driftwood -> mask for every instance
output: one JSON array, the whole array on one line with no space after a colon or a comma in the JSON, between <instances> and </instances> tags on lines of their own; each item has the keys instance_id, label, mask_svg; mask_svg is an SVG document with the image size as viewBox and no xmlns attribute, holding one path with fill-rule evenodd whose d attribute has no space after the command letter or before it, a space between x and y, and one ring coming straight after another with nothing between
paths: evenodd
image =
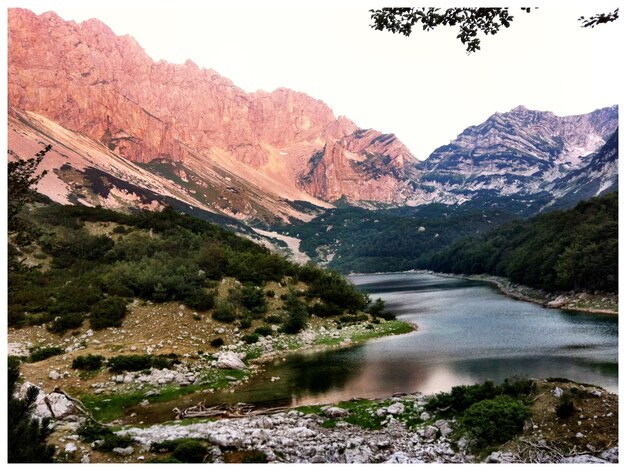
<instances>
[{"instance_id":1,"label":"driftwood","mask_svg":"<svg viewBox=\"0 0 626 471\"><path fill-rule=\"evenodd\" d=\"M229 404L220 404L208 407L205 405L205 401L201 401L197 405L186 408L182 411L178 408L172 409L176 414L176 420L187 418L208 418L212 417L233 418L237 418L281 412L288 410L286 407L279 407L264 409L259 409L255 410L255 405L245 403Z\"/></svg>"}]
</instances>

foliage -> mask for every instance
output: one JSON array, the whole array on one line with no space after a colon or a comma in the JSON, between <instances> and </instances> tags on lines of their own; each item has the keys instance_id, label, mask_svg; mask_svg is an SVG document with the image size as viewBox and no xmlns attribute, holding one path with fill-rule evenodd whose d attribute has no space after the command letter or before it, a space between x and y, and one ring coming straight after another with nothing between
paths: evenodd
<instances>
[{"instance_id":1,"label":"foliage","mask_svg":"<svg viewBox=\"0 0 626 471\"><path fill-rule=\"evenodd\" d=\"M55 450L54 446L45 443L52 430L48 428L49 419L38 420L31 417L31 413L39 391L34 386L28 389L25 398L21 399L14 396L17 389L19 376L19 363L10 357L8 364L8 396L7 410L8 449L7 462L12 463L41 463L52 462L53 455Z\"/></svg>"},{"instance_id":2,"label":"foliage","mask_svg":"<svg viewBox=\"0 0 626 471\"><path fill-rule=\"evenodd\" d=\"M100 355L87 354L89 355L81 355L73 359L71 367L75 369L90 371L95 371L101 368L103 364L105 358Z\"/></svg>"},{"instance_id":3,"label":"foliage","mask_svg":"<svg viewBox=\"0 0 626 471\"><path fill-rule=\"evenodd\" d=\"M423 206L373 210L351 207L330 209L309 222L297 222L286 228L277 229L301 239L300 249L314 260L321 261L318 248L324 247L335 255L327 266L342 273L359 272L402 271L426 267L433 254L444 249L461 238L490 230L495 226L508 222L517 217L511 213L496 209L474 207L470 205L451 206L436 203ZM302 273L298 276L304 281L308 273ZM423 226L425 231L418 231Z\"/></svg>"},{"instance_id":4,"label":"foliage","mask_svg":"<svg viewBox=\"0 0 626 471\"><path fill-rule=\"evenodd\" d=\"M91 328L97 330L109 327L121 327L123 318L127 315L127 304L126 300L120 297L115 296L103 299L95 304L92 310L90 318L90 324Z\"/></svg>"},{"instance_id":5,"label":"foliage","mask_svg":"<svg viewBox=\"0 0 626 471\"><path fill-rule=\"evenodd\" d=\"M480 50L480 40L477 36L479 32L486 35L498 33L501 27L508 28L514 18L509 12L509 8L448 8L442 12L440 8L412 7L403 7L401 8L385 8L378 10L370 10L371 16L374 23L370 26L377 30L384 30L409 36L412 32L414 26L421 23L423 30L428 31L432 30L439 26L458 26L458 33L457 37L466 47L468 54ZM525 7L524 11L531 11Z\"/></svg>"},{"instance_id":6,"label":"foliage","mask_svg":"<svg viewBox=\"0 0 626 471\"><path fill-rule=\"evenodd\" d=\"M94 447L96 450L109 452L116 448L125 448L129 446L132 446L135 442L133 438L127 435L118 435L112 432L110 433L106 433L101 439L104 441Z\"/></svg>"},{"instance_id":7,"label":"foliage","mask_svg":"<svg viewBox=\"0 0 626 471\"><path fill-rule=\"evenodd\" d=\"M435 271L471 274L487 273L508 278L514 282L551 291L566 290L598 290L616 292L618 284L618 193L612 193L604 196L581 202L574 208L564 211L557 211L541 215L526 221L515 222L498 228L482 236L464 239L433 256L427 267Z\"/></svg>"},{"instance_id":8,"label":"foliage","mask_svg":"<svg viewBox=\"0 0 626 471\"><path fill-rule=\"evenodd\" d=\"M243 336L242 335L242 339L245 343L249 344L252 344L258 342L259 338L259 335L256 333L250 333L252 334L247 334Z\"/></svg>"},{"instance_id":9,"label":"foliage","mask_svg":"<svg viewBox=\"0 0 626 471\"><path fill-rule=\"evenodd\" d=\"M184 440L176 446L173 453L173 457L183 463L203 463L208 452L206 446L195 440Z\"/></svg>"},{"instance_id":10,"label":"foliage","mask_svg":"<svg viewBox=\"0 0 626 471\"><path fill-rule=\"evenodd\" d=\"M615 21L619 18L619 7L612 12L595 14L588 18L582 16L578 19L581 21L581 27L589 27L593 28L598 25L607 23Z\"/></svg>"},{"instance_id":11,"label":"foliage","mask_svg":"<svg viewBox=\"0 0 626 471\"><path fill-rule=\"evenodd\" d=\"M18 218L18 214L25 204L34 200L35 191L32 188L46 175L47 170L36 176L35 175L36 170L46 153L50 152L52 145L47 145L32 158L26 159L22 159L10 150L7 153L14 156L15 160L9 161L7 169L7 202L8 228L10 232L17 230L20 224Z\"/></svg>"},{"instance_id":12,"label":"foliage","mask_svg":"<svg viewBox=\"0 0 626 471\"><path fill-rule=\"evenodd\" d=\"M84 442L91 443L97 440L101 440L108 436L113 435L113 433L110 428L100 424L97 422L89 420L79 427L76 433L77 433Z\"/></svg>"},{"instance_id":13,"label":"foliage","mask_svg":"<svg viewBox=\"0 0 626 471\"><path fill-rule=\"evenodd\" d=\"M112 372L133 371L139 371L151 368L163 369L164 368L170 368L179 361L176 354L170 354L166 355L121 355L109 358L108 361L108 366Z\"/></svg>"},{"instance_id":14,"label":"foliage","mask_svg":"<svg viewBox=\"0 0 626 471\"><path fill-rule=\"evenodd\" d=\"M62 316L55 318L47 327L48 331L55 333L62 334L68 330L80 328L82 325L84 320L82 314L78 313L69 313Z\"/></svg>"},{"instance_id":15,"label":"foliage","mask_svg":"<svg viewBox=\"0 0 626 471\"><path fill-rule=\"evenodd\" d=\"M254 330L254 333L259 335L262 336L270 336L274 333L271 327L267 325L263 325L258 327Z\"/></svg>"},{"instance_id":16,"label":"foliage","mask_svg":"<svg viewBox=\"0 0 626 471\"><path fill-rule=\"evenodd\" d=\"M30 358L29 358L31 362L36 362L44 360L51 357L59 355L65 353L65 351L62 347L54 346L48 346L46 347L41 347L35 348L30 351Z\"/></svg>"},{"instance_id":17,"label":"foliage","mask_svg":"<svg viewBox=\"0 0 626 471\"><path fill-rule=\"evenodd\" d=\"M217 305L212 315L212 319L225 323L230 323L234 321L237 316L235 308L233 304L229 301L221 300Z\"/></svg>"},{"instance_id":18,"label":"foliage","mask_svg":"<svg viewBox=\"0 0 626 471\"><path fill-rule=\"evenodd\" d=\"M514 377L505 379L502 385L497 385L491 381L487 381L481 384L453 386L450 393L445 392L439 393L429 399L425 407L429 411L437 412L442 415L450 417L462 413L474 404L478 402L495 398L504 395L517 398L526 396L532 392L535 386L533 381L526 378Z\"/></svg>"},{"instance_id":19,"label":"foliage","mask_svg":"<svg viewBox=\"0 0 626 471\"><path fill-rule=\"evenodd\" d=\"M215 338L210 341L210 345L215 348L219 348L220 346L224 345L224 340L220 337L216 337L218 338Z\"/></svg>"},{"instance_id":20,"label":"foliage","mask_svg":"<svg viewBox=\"0 0 626 471\"><path fill-rule=\"evenodd\" d=\"M284 305L284 307L287 313L287 317L283 325L283 331L289 334L296 334L306 327L309 315L306 305L301 301L292 293L290 293Z\"/></svg>"},{"instance_id":21,"label":"foliage","mask_svg":"<svg viewBox=\"0 0 626 471\"><path fill-rule=\"evenodd\" d=\"M575 409L574 403L572 395L569 391L564 391L559 398L558 402L555 408L555 412L558 417L562 419L566 419L574 413Z\"/></svg>"},{"instance_id":22,"label":"foliage","mask_svg":"<svg viewBox=\"0 0 626 471\"><path fill-rule=\"evenodd\" d=\"M529 408L519 401L507 396L499 396L492 399L486 399L471 405L458 419L461 428L477 441L478 446L483 445L504 443L518 434L523 430L524 421L532 415Z\"/></svg>"},{"instance_id":23,"label":"foliage","mask_svg":"<svg viewBox=\"0 0 626 471\"><path fill-rule=\"evenodd\" d=\"M239 315L260 318L267 308L267 297L263 288L270 281L310 279L315 286L312 295L331 300L337 311L360 309L365 296L337 274L330 274L319 268L300 267L258 245L208 222L180 214L168 207L160 212L137 211L131 214L122 214L99 207L66 206L47 204L33 209L24 208L21 214L32 225L34 240L50 261L47 270L23 266L9 272L8 317L11 327L47 323L50 331L61 334L68 330L80 327L91 311L91 328L122 325L124 316L123 299L133 297L156 302L177 301L199 311L214 310L213 317L224 322L233 322ZM207 287L223 277L234 277L243 285L232 292L231 302L216 303L216 291ZM117 233L113 238L106 234L93 235L88 223L99 223ZM115 227L124 227L126 231L115 231Z\"/></svg>"}]
</instances>

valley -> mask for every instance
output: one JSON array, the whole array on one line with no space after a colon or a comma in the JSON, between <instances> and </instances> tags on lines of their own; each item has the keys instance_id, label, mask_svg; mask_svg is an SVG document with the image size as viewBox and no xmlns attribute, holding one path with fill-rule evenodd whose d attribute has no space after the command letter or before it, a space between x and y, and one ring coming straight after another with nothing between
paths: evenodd
<instances>
[{"instance_id":1,"label":"valley","mask_svg":"<svg viewBox=\"0 0 626 471\"><path fill-rule=\"evenodd\" d=\"M7 305L9 462L123 463L617 463L618 459L618 175L619 149L618 104L562 113L511 105L522 93L495 100L488 113L453 130L455 137L418 158L395 133L360 126L322 100L281 85L271 91L245 89L218 72L187 59L178 63L156 58L129 34L120 35L101 20L69 21L52 11L39 14L24 8L8 8L7 115L8 184ZM402 64L388 60L384 52L342 43L322 60L315 47L315 67L324 68L339 51L346 61L362 54L361 101L374 107L380 93L364 83L384 71L387 113L394 115L393 90L402 78ZM408 138L425 137L452 117L447 97L426 127L415 125ZM323 78L337 82L348 71L334 67ZM404 120L416 124L423 109L411 109ZM426 93L413 83L404 98ZM215 52L230 45L209 43L203 48ZM423 77L440 69L428 66Z\"/></svg>"}]
</instances>

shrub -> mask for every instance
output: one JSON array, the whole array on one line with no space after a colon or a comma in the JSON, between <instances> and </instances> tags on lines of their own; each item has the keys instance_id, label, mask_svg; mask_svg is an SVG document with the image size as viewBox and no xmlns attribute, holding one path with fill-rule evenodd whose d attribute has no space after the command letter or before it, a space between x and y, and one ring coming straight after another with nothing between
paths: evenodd
<instances>
[{"instance_id":1,"label":"shrub","mask_svg":"<svg viewBox=\"0 0 626 471\"><path fill-rule=\"evenodd\" d=\"M560 397L558 402L555 408L556 415L562 419L566 419L574 413L575 409L572 394L568 391L564 391Z\"/></svg>"},{"instance_id":2,"label":"shrub","mask_svg":"<svg viewBox=\"0 0 626 471\"><path fill-rule=\"evenodd\" d=\"M242 337L242 339L245 343L250 344L252 344L258 342L259 338L259 335L255 333L251 333L253 334L247 334Z\"/></svg>"},{"instance_id":3,"label":"shrub","mask_svg":"<svg viewBox=\"0 0 626 471\"><path fill-rule=\"evenodd\" d=\"M532 415L530 409L522 403L507 396L499 396L493 399L484 400L471 405L459 418L459 424L472 438L476 439L478 445L501 444L513 438L523 430L524 421Z\"/></svg>"},{"instance_id":4,"label":"shrub","mask_svg":"<svg viewBox=\"0 0 626 471\"><path fill-rule=\"evenodd\" d=\"M32 349L30 353L30 362L36 362L44 360L53 356L56 356L65 353L65 351L62 347L54 346L50 346L46 347L40 347Z\"/></svg>"},{"instance_id":5,"label":"shrub","mask_svg":"<svg viewBox=\"0 0 626 471\"><path fill-rule=\"evenodd\" d=\"M365 321L367 321L369 318L367 314L360 314L356 315L344 315L339 318L339 321L343 323L355 323Z\"/></svg>"},{"instance_id":6,"label":"shrub","mask_svg":"<svg viewBox=\"0 0 626 471\"><path fill-rule=\"evenodd\" d=\"M100 300L93 308L90 317L90 324L91 328L98 330L110 327L121 327L123 318L127 315L127 301L123 298L116 296L114 296Z\"/></svg>"},{"instance_id":7,"label":"shrub","mask_svg":"<svg viewBox=\"0 0 626 471\"><path fill-rule=\"evenodd\" d=\"M257 327L254 331L254 333L259 335L262 336L270 336L274 333L271 327L267 325Z\"/></svg>"},{"instance_id":8,"label":"shrub","mask_svg":"<svg viewBox=\"0 0 626 471\"><path fill-rule=\"evenodd\" d=\"M151 368L159 368L157 369L169 368L179 362L177 355L173 354L161 355L156 356L150 355L121 355L109 358L108 365L112 372L133 371L139 371Z\"/></svg>"},{"instance_id":9,"label":"shrub","mask_svg":"<svg viewBox=\"0 0 626 471\"><path fill-rule=\"evenodd\" d=\"M75 369L90 371L94 371L99 369L102 367L104 360L104 356L98 355L89 354L85 356L82 355L75 358L72 363L72 368Z\"/></svg>"},{"instance_id":10,"label":"shrub","mask_svg":"<svg viewBox=\"0 0 626 471\"><path fill-rule=\"evenodd\" d=\"M173 457L183 463L203 463L208 452L206 446L199 442L194 440L184 440L176 446L173 453Z\"/></svg>"},{"instance_id":11,"label":"shrub","mask_svg":"<svg viewBox=\"0 0 626 471\"><path fill-rule=\"evenodd\" d=\"M283 317L278 315L267 315L264 320L269 324L282 324L283 320Z\"/></svg>"},{"instance_id":12,"label":"shrub","mask_svg":"<svg viewBox=\"0 0 626 471\"><path fill-rule=\"evenodd\" d=\"M220 337L219 337L211 340L210 345L215 348L219 348L220 346L224 345L224 340Z\"/></svg>"},{"instance_id":13,"label":"shrub","mask_svg":"<svg viewBox=\"0 0 626 471\"><path fill-rule=\"evenodd\" d=\"M183 302L189 307L201 311L205 311L211 309L215 306L215 299L216 293L208 291L203 288L198 288L193 290L187 295L184 297Z\"/></svg>"},{"instance_id":14,"label":"shrub","mask_svg":"<svg viewBox=\"0 0 626 471\"><path fill-rule=\"evenodd\" d=\"M260 450L246 450L242 456L241 463L267 463L268 461L267 455L264 451Z\"/></svg>"},{"instance_id":15,"label":"shrub","mask_svg":"<svg viewBox=\"0 0 626 471\"><path fill-rule=\"evenodd\" d=\"M125 448L134 444L134 439L129 436L125 435L118 435L111 432L111 434L106 434L100 438L104 440L94 448L97 450L110 452L115 448Z\"/></svg>"},{"instance_id":16,"label":"shrub","mask_svg":"<svg viewBox=\"0 0 626 471\"><path fill-rule=\"evenodd\" d=\"M269 290L265 292L265 296L269 298L274 298L275 296L275 291L273 290Z\"/></svg>"},{"instance_id":17,"label":"shrub","mask_svg":"<svg viewBox=\"0 0 626 471\"><path fill-rule=\"evenodd\" d=\"M236 312L235 308L233 304L227 301L220 301L217 305L212 315L212 319L225 323L232 323L236 318Z\"/></svg>"},{"instance_id":18,"label":"shrub","mask_svg":"<svg viewBox=\"0 0 626 471\"><path fill-rule=\"evenodd\" d=\"M285 309L288 314L288 316L283 325L283 331L289 334L296 334L306 327L308 320L308 311L306 305L295 296L292 293L287 299L285 303Z\"/></svg>"},{"instance_id":19,"label":"shrub","mask_svg":"<svg viewBox=\"0 0 626 471\"><path fill-rule=\"evenodd\" d=\"M327 303L321 302L313 305L310 309L311 314L321 318L325 318L339 315L344 311L340 307L331 303Z\"/></svg>"},{"instance_id":20,"label":"shrub","mask_svg":"<svg viewBox=\"0 0 626 471\"><path fill-rule=\"evenodd\" d=\"M94 421L88 421L83 424L77 431L77 433L85 443L86 442L90 443L92 442L103 439L108 436L113 435L111 429Z\"/></svg>"},{"instance_id":21,"label":"shrub","mask_svg":"<svg viewBox=\"0 0 626 471\"><path fill-rule=\"evenodd\" d=\"M232 289L229 292L229 301L240 305L254 314L260 314L267 311L267 303L263 292L261 288L251 285L245 285L238 288Z\"/></svg>"},{"instance_id":22,"label":"shrub","mask_svg":"<svg viewBox=\"0 0 626 471\"><path fill-rule=\"evenodd\" d=\"M466 385L457 386L453 387L450 393L440 393L431 398L426 405L425 408L429 410L434 411L438 409L444 411L442 414L449 416L463 412L473 404L486 399L491 399L500 394L500 389L491 381L487 381L482 384Z\"/></svg>"},{"instance_id":23,"label":"shrub","mask_svg":"<svg viewBox=\"0 0 626 471\"><path fill-rule=\"evenodd\" d=\"M62 316L58 317L48 325L47 329L51 332L61 334L68 330L78 328L82 326L84 318L82 313L69 313Z\"/></svg>"}]
</instances>

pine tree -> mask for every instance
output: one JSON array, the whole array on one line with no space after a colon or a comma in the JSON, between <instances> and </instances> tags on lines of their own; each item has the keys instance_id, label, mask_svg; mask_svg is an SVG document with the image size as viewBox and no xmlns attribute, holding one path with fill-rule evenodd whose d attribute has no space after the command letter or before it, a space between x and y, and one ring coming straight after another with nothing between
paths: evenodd
<instances>
[{"instance_id":1,"label":"pine tree","mask_svg":"<svg viewBox=\"0 0 626 471\"><path fill-rule=\"evenodd\" d=\"M19 370L19 363L10 357L8 367L8 463L37 463L52 462L55 449L53 445L47 445L46 440L52 431L48 428L49 419L40 420L33 418L31 414L38 392L36 387L30 387L24 399L20 399L14 396L17 388L17 382L20 375Z\"/></svg>"}]
</instances>

